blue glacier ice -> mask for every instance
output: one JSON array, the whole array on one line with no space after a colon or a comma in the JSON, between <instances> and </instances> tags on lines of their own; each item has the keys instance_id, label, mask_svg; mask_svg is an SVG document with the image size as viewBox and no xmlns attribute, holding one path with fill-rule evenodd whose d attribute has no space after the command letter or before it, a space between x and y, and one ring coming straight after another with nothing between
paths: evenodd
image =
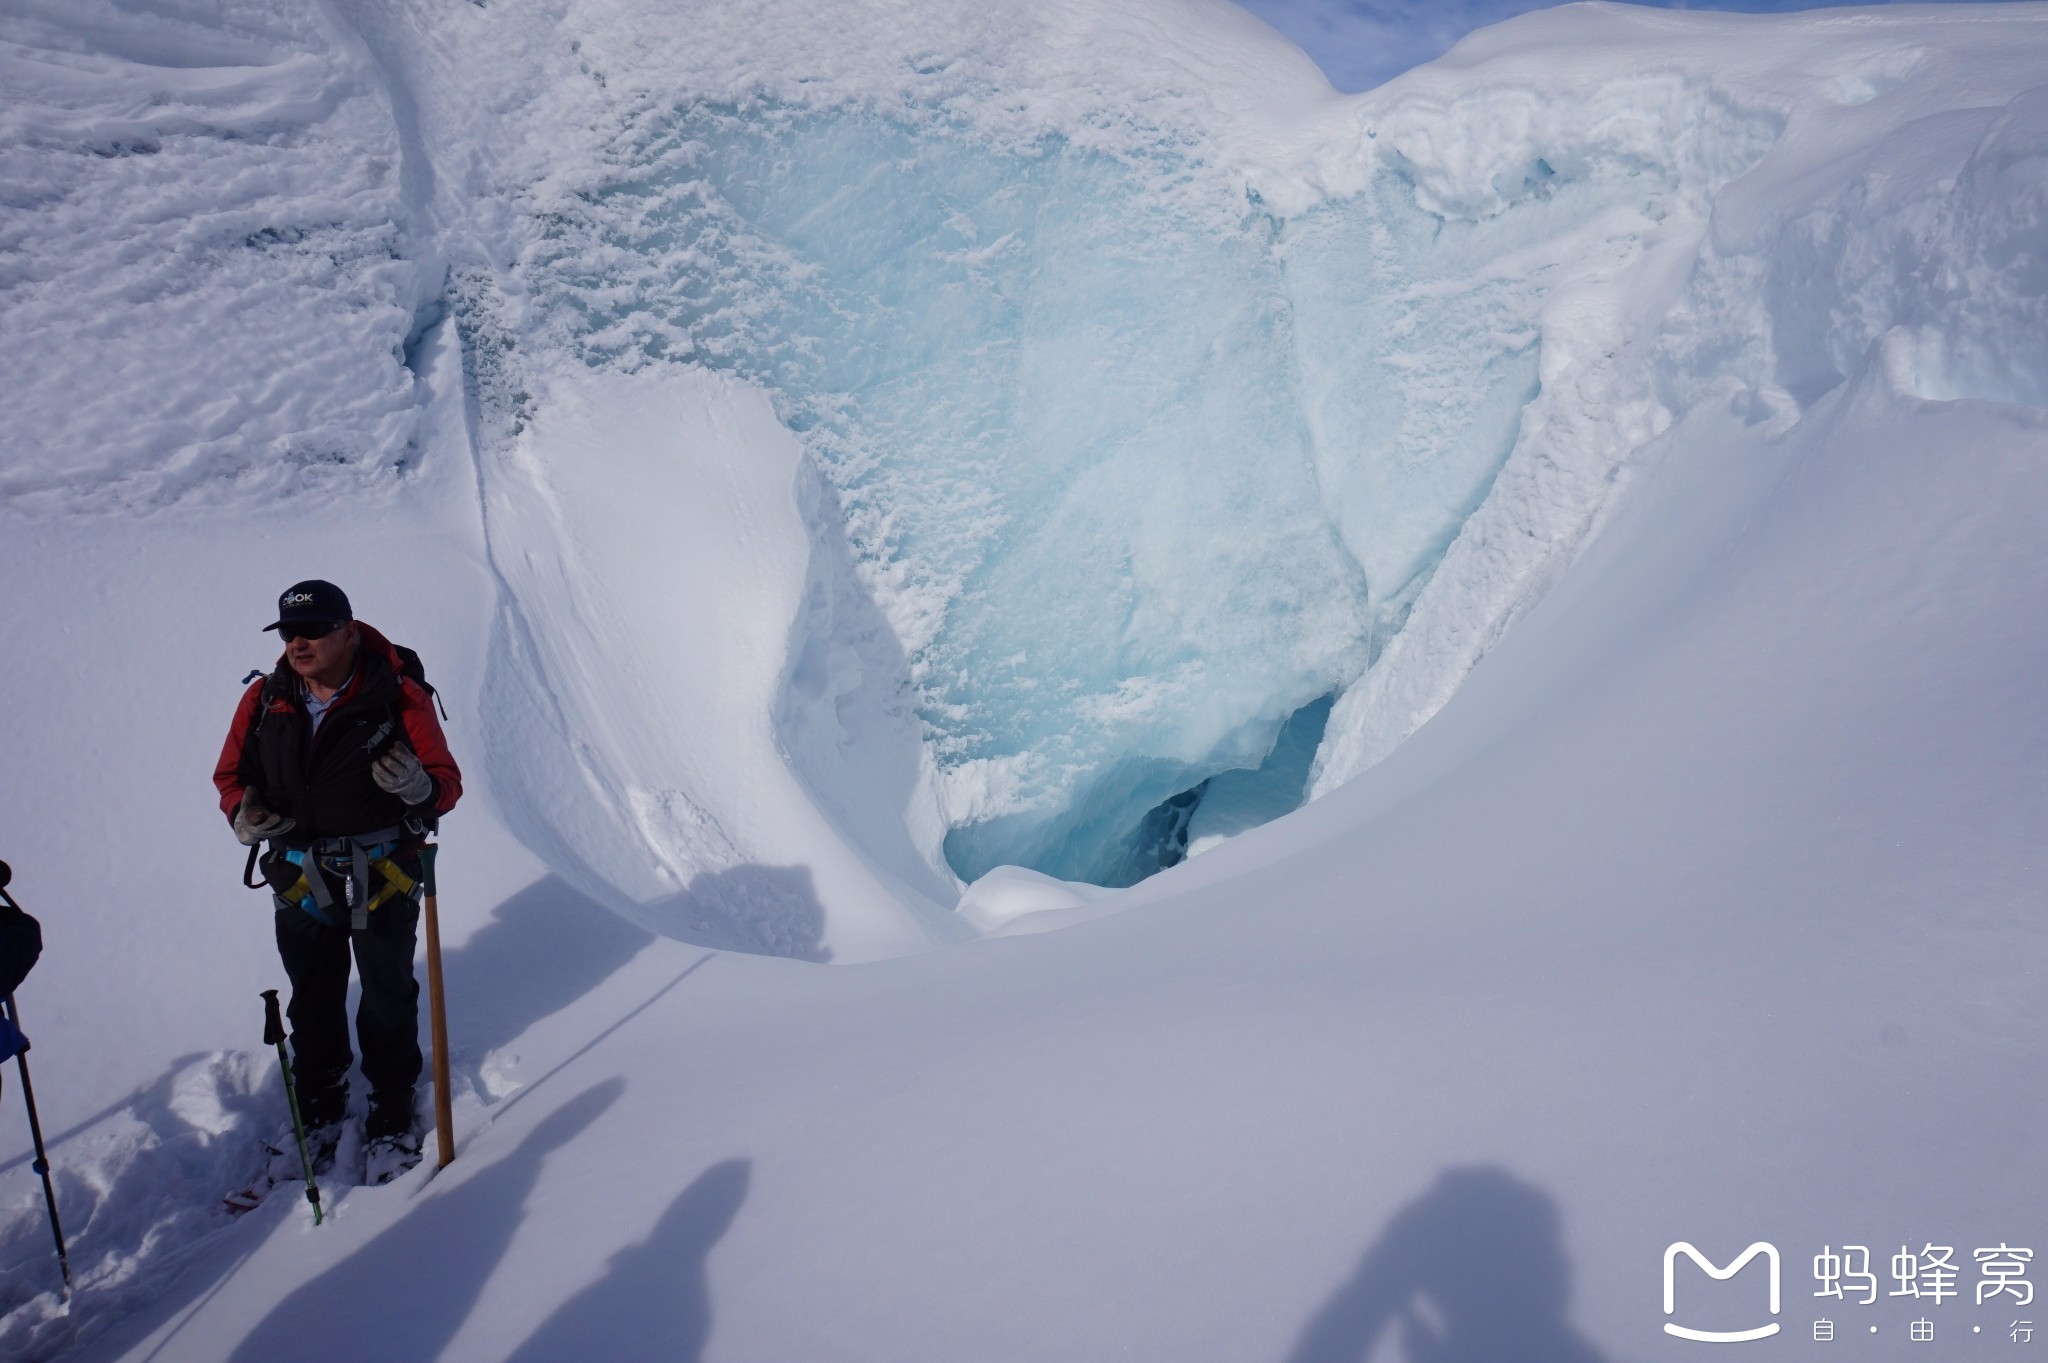
<instances>
[{"instance_id":1,"label":"blue glacier ice","mask_svg":"<svg viewBox=\"0 0 2048 1363\"><path fill-rule=\"evenodd\" d=\"M1000 148L929 118L763 106L688 106L645 114L528 266L547 329L595 365L688 363L736 373L767 388L834 491L861 582L899 638L948 826L944 855L963 880L1010 862L1068 879L1123 885L1173 861L1204 826L1235 831L1298 804L1305 781L1269 778L1226 815L1201 816L1211 779L1295 762L1305 721L1370 666L1512 448L1522 408L1536 390L1537 275L1480 270L1526 222L1453 222L1422 209L1399 170L1381 173L1368 191L1281 220L1250 195L1226 216L1195 217L1170 190L1191 168L1170 148L1117 158L1055 138ZM1556 205L1538 164L1520 196L1528 214L1586 212Z\"/></svg>"}]
</instances>

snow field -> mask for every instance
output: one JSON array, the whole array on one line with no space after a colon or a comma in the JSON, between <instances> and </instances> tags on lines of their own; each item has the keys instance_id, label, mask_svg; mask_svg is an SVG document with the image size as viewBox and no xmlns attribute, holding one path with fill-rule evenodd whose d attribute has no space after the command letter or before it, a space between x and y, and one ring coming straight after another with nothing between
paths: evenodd
<instances>
[{"instance_id":1,"label":"snow field","mask_svg":"<svg viewBox=\"0 0 2048 1363\"><path fill-rule=\"evenodd\" d=\"M1915 403L1873 369L1797 435L1776 440L1723 415L1671 450L1596 548L1411 745L1335 795L1126 893L1123 913L1066 931L829 973L661 943L560 1016L523 1071L533 1085L415 1202L354 1195L329 1242L285 1226L243 1267L200 1270L172 1309L136 1320L125 1356L202 1357L206 1340L277 1341L298 1288L311 1299L412 1264L442 1290L416 1308L360 1317L308 1357L394 1347L447 1358L510 1358L576 1323L615 1356L789 1357L1354 1357L1384 1297L1445 1326L1463 1349L1540 1348L1539 1358L1661 1356L1656 1259L1673 1234L1721 1247L1767 1236L1793 1252L1848 1237L1994 1243L2030 1234L2043 1176L2024 1079L2041 1061L2030 996L2045 952L2016 838L2041 812L2041 730L2022 679L2041 661L2040 635L2005 629L2012 601L2039 589L2040 419L2013 407ZM1369 1255L1386 1231L1426 1268L1404 1276ZM1933 450L1968 449L1969 479ZM176 1336L184 1306L219 1286Z\"/></svg>"}]
</instances>

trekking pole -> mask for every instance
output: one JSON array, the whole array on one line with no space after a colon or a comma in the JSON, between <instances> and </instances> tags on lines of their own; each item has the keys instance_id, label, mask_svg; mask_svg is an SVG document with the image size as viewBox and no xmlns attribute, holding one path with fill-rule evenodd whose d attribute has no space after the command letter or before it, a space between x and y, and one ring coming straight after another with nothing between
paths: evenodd
<instances>
[{"instance_id":1,"label":"trekking pole","mask_svg":"<svg viewBox=\"0 0 2048 1363\"><path fill-rule=\"evenodd\" d=\"M438 923L435 860L438 846L429 842L420 849L424 885L423 910L425 930L438 1160L437 1168L444 1168L455 1159L447 1029Z\"/></svg>"},{"instance_id":2,"label":"trekking pole","mask_svg":"<svg viewBox=\"0 0 2048 1363\"><path fill-rule=\"evenodd\" d=\"M295 1080L285 1045L286 1031L280 1012L277 990L273 989L260 993L265 1005L265 1044L276 1046L306 1184L306 1197L312 1206L315 1226L323 1222L323 1212L296 1093Z\"/></svg>"},{"instance_id":3,"label":"trekking pole","mask_svg":"<svg viewBox=\"0 0 2048 1363\"><path fill-rule=\"evenodd\" d=\"M15 1056L25 1104L28 1114L35 1156L32 1168L40 1176L64 1286L64 1294L68 1301L72 1285L67 1251L55 1196L50 1164L46 1152L26 1056L28 1046L24 1044L22 1050ZM19 1031L20 1026L18 1008L11 993L5 1000L7 1020Z\"/></svg>"},{"instance_id":4,"label":"trekking pole","mask_svg":"<svg viewBox=\"0 0 2048 1363\"><path fill-rule=\"evenodd\" d=\"M28 1046L24 1037L22 1049L15 1057L29 1120L35 1157L32 1168L41 1178L67 1302L71 1291L71 1273L46 1150L26 1056ZM0 860L0 902L17 912L25 912L5 889L11 880L11 868ZM5 1018L20 1033L18 1006L11 992L5 999Z\"/></svg>"}]
</instances>

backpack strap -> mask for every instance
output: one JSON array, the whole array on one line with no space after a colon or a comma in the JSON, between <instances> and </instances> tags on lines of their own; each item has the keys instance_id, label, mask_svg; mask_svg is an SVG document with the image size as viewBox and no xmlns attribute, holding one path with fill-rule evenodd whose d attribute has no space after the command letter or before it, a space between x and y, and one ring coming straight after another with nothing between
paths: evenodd
<instances>
[{"instance_id":1,"label":"backpack strap","mask_svg":"<svg viewBox=\"0 0 2048 1363\"><path fill-rule=\"evenodd\" d=\"M447 721L449 716L436 688L426 678L423 664L417 651L405 645L395 643L393 647L399 661L398 671L401 677L413 681L432 699L443 721Z\"/></svg>"},{"instance_id":2,"label":"backpack strap","mask_svg":"<svg viewBox=\"0 0 2048 1363\"><path fill-rule=\"evenodd\" d=\"M261 669L253 669L242 678L242 683L245 687L260 677L264 679L263 686L243 740L242 750L245 755L260 755L259 740L265 718L277 693L275 673ZM248 879L248 873L245 869L245 885Z\"/></svg>"}]
</instances>

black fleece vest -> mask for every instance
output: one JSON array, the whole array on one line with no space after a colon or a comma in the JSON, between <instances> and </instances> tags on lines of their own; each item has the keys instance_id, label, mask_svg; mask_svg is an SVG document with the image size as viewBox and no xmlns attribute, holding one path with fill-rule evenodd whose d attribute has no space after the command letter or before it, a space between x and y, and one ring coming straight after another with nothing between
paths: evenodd
<instances>
[{"instance_id":1,"label":"black fleece vest","mask_svg":"<svg viewBox=\"0 0 2048 1363\"><path fill-rule=\"evenodd\" d=\"M399 679L386 658L364 649L358 655L359 678L351 693L328 710L310 744L301 682L283 662L266 682L251 743L245 746L240 772L245 785L260 789L270 809L297 821L284 841L296 845L327 838L364 834L401 824L409 810L399 798L378 788L371 774L372 763L405 735L397 713Z\"/></svg>"}]
</instances>

